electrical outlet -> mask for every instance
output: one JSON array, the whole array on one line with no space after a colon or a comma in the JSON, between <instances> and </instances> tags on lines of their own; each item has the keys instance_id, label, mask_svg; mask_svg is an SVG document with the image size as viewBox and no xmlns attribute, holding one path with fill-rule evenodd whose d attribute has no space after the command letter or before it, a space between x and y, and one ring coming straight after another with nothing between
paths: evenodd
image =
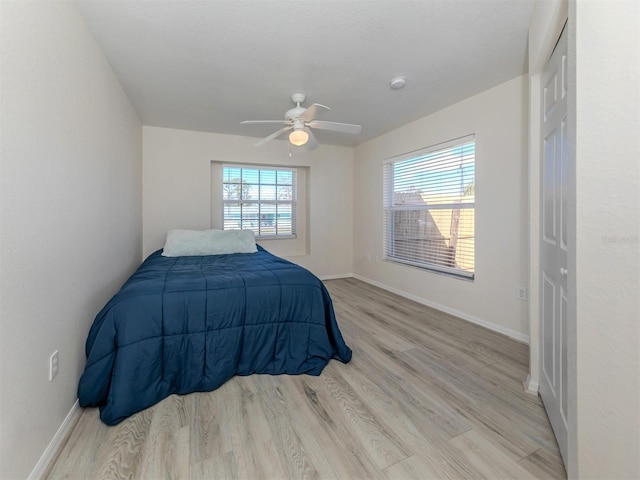
<instances>
[{"instance_id":1,"label":"electrical outlet","mask_svg":"<svg viewBox=\"0 0 640 480\"><path fill-rule=\"evenodd\" d=\"M525 301L527 300L527 289L524 287L521 286L517 288L516 297L517 299Z\"/></svg>"},{"instance_id":2,"label":"electrical outlet","mask_svg":"<svg viewBox=\"0 0 640 480\"><path fill-rule=\"evenodd\" d=\"M52 381L58 373L59 369L59 360L58 356L59 354L58 350L56 350L50 355L49 360L49 381Z\"/></svg>"}]
</instances>

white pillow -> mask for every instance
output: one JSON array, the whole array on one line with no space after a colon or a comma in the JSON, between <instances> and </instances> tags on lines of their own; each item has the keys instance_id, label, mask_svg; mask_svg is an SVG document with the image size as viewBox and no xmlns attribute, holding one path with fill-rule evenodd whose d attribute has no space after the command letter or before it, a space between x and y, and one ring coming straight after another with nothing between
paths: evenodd
<instances>
[{"instance_id":1,"label":"white pillow","mask_svg":"<svg viewBox=\"0 0 640 480\"><path fill-rule=\"evenodd\" d=\"M254 232L250 230L208 230L198 231L192 230L172 229L167 232L166 241L163 250L162 255L167 257L213 255L221 254L242 253L253 253L257 252Z\"/></svg>"}]
</instances>

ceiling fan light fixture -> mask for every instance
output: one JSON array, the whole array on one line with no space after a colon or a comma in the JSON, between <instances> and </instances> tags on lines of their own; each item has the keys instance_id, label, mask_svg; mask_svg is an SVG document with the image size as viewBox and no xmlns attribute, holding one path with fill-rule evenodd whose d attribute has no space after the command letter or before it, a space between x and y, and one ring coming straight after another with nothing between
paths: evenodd
<instances>
[{"instance_id":1,"label":"ceiling fan light fixture","mask_svg":"<svg viewBox=\"0 0 640 480\"><path fill-rule=\"evenodd\" d=\"M309 134L305 130L299 129L294 129L289 135L289 142L295 146L302 146L306 144L309 139Z\"/></svg>"},{"instance_id":2,"label":"ceiling fan light fixture","mask_svg":"<svg viewBox=\"0 0 640 480\"><path fill-rule=\"evenodd\" d=\"M284 120L246 120L241 122L241 124L261 124L270 123L283 124L284 126L267 137L263 138L254 145L259 146L263 145L267 142L279 137L289 131L288 137L290 145L299 146L306 145L308 150L313 150L319 145L313 133L313 129L326 130L357 135L361 132L363 126L352 124L318 120L317 121L316 116L331 108L321 104L315 103L308 107L302 107L301 104L305 99L305 95L300 93L294 93L291 98L296 105L293 109L288 110L285 114Z\"/></svg>"}]
</instances>

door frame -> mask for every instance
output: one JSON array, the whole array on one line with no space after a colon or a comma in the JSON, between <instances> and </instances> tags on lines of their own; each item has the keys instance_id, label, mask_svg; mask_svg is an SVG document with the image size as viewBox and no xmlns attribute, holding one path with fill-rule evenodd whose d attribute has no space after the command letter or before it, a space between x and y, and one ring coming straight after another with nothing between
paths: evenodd
<instances>
[{"instance_id":1,"label":"door frame","mask_svg":"<svg viewBox=\"0 0 640 480\"><path fill-rule=\"evenodd\" d=\"M538 396L541 374L541 341L540 336L542 319L540 309L541 260L540 255L541 246L540 237L542 200L541 193L542 137L541 107L542 103L542 77L545 67L553 52L569 16L569 0L558 0L551 2L542 2L537 5L530 24L529 33L529 139L528 149L529 165L528 171L529 223L529 303L528 307L530 335L529 373L523 383L524 390L528 393ZM570 444L572 432L570 425L568 434ZM568 452L573 451L569 447Z\"/></svg>"},{"instance_id":2,"label":"door frame","mask_svg":"<svg viewBox=\"0 0 640 480\"><path fill-rule=\"evenodd\" d=\"M546 105L548 98L541 103L542 129L545 139L553 134L553 152L549 153L545 145L542 153L544 168L541 169L543 201L547 207L541 206L540 218L542 223L546 215L551 191L553 206L551 232L542 231L551 226L541 226L540 274L541 278L540 286L541 296L539 302L541 314L540 351L541 380L539 394L542 399L564 460L567 464L568 440L568 365L568 308L568 304L572 299L568 292L568 266L569 246L574 244L571 238L571 213L568 207L572 193L571 176L574 172L568 153L569 112L568 107L569 92L568 87L568 32L566 26L546 67L541 91L545 92L551 82L553 95L551 106ZM545 172L550 158L553 162L553 178L551 185L547 179L549 172ZM542 286L545 282L551 284L552 297L547 299ZM555 236L549 241L544 241L548 233ZM550 301L551 312L542 304ZM551 344L549 340L547 330L551 330Z\"/></svg>"},{"instance_id":3,"label":"door frame","mask_svg":"<svg viewBox=\"0 0 640 480\"><path fill-rule=\"evenodd\" d=\"M542 151L541 111L542 93L541 84L543 71L551 56L568 18L568 0L562 0L551 2L541 2L535 10L529 29L529 143L528 148L529 166L528 170L529 208L529 305L528 311L530 332L529 331L530 345L529 374L522 384L526 392L534 395L538 395L540 376L540 331L541 315L539 306L540 302L540 243L539 239L541 208L541 173Z\"/></svg>"}]
</instances>

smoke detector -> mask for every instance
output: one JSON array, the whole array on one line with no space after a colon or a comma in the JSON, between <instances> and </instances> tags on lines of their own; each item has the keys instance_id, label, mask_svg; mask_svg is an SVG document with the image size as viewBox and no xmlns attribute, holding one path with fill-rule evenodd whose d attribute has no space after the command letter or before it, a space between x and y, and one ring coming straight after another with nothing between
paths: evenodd
<instances>
[{"instance_id":1,"label":"smoke detector","mask_svg":"<svg viewBox=\"0 0 640 480\"><path fill-rule=\"evenodd\" d=\"M390 88L393 90L398 90L403 88L406 84L406 77L402 76L398 76L393 78L390 82Z\"/></svg>"}]
</instances>

